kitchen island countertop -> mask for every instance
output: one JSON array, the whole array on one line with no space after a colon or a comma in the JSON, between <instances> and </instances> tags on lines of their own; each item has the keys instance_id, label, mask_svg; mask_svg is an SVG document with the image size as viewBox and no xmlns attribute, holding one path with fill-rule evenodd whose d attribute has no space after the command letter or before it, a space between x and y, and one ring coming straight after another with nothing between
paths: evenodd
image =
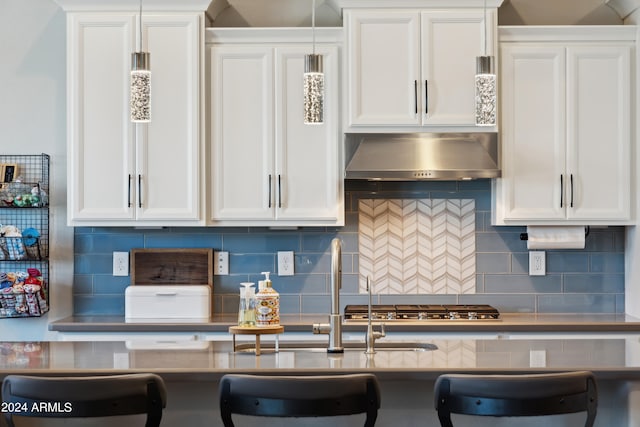
<instances>
[{"instance_id":1,"label":"kitchen island countertop","mask_svg":"<svg viewBox=\"0 0 640 427\"><path fill-rule=\"evenodd\" d=\"M76 342L65 341L17 343L2 343L4 353L0 360L0 374L19 373L56 375L152 372L178 380L215 380L226 373L264 373L315 374L359 372L374 372L384 379L433 379L444 372L487 372L500 373L553 372L563 370L592 370L602 379L640 380L640 347L638 334L630 334L626 337L600 338L555 338L539 339L519 338L497 339L446 338L424 339L428 346L422 347L408 345L399 349L386 347L378 342L379 347L374 355L365 355L364 346L346 346L344 353L329 353L321 345L308 347L289 343L276 352L273 348L265 348L259 357L248 346L235 351L230 342L207 341L195 346L156 347L155 343L130 341ZM532 350L545 353L544 363L535 362L529 357Z\"/></svg>"}]
</instances>

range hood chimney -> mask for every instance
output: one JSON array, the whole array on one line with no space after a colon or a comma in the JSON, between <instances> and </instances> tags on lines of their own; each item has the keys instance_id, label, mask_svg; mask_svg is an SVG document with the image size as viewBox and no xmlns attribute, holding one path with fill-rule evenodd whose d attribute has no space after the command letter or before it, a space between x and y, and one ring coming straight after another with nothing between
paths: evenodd
<instances>
[{"instance_id":1,"label":"range hood chimney","mask_svg":"<svg viewBox=\"0 0 640 427\"><path fill-rule=\"evenodd\" d=\"M500 178L498 133L493 132L476 133L422 133L400 134L346 134L346 179L381 180L413 181L418 180L467 180L481 178Z\"/></svg>"}]
</instances>

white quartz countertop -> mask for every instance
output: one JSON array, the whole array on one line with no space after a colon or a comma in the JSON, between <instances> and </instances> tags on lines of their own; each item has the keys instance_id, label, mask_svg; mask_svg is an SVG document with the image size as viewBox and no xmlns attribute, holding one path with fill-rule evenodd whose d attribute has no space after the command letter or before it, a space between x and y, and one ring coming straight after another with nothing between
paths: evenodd
<instances>
[{"instance_id":1,"label":"white quartz countertop","mask_svg":"<svg viewBox=\"0 0 640 427\"><path fill-rule=\"evenodd\" d=\"M349 347L342 353L329 353L320 345L311 349L292 342L282 343L278 352L264 345L261 356L256 356L248 342L235 351L230 341L212 341L176 343L164 348L152 342L63 342L2 343L3 352L0 358L0 374L21 373L53 375L152 372L177 380L205 381L217 379L225 373L317 374L359 372L374 372L382 378L393 379L432 379L445 372L457 372L522 373L588 369L603 379L640 380L640 334L615 335L611 338L562 338L549 335L543 338L521 338L475 339L454 337L417 340L399 350L384 348L385 339L379 340L377 352L373 355L365 355L363 346L357 348ZM413 343L429 344L419 347Z\"/></svg>"}]
</instances>

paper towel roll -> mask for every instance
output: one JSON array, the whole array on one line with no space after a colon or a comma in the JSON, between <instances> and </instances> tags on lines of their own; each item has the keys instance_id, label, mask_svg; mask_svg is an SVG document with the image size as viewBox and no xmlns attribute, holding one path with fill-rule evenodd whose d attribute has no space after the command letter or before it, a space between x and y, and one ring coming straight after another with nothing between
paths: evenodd
<instances>
[{"instance_id":1,"label":"paper towel roll","mask_svg":"<svg viewBox=\"0 0 640 427\"><path fill-rule=\"evenodd\" d=\"M585 230L584 226L527 226L527 232L528 236L527 245L528 250L547 249L584 249L585 245Z\"/></svg>"}]
</instances>

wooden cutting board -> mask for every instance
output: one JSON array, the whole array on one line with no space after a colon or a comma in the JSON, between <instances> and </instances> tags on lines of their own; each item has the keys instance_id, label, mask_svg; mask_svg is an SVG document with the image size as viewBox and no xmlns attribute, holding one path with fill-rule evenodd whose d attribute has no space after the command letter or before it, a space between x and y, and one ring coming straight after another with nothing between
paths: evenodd
<instances>
[{"instance_id":1,"label":"wooden cutting board","mask_svg":"<svg viewBox=\"0 0 640 427\"><path fill-rule=\"evenodd\" d=\"M204 285L213 286L213 249L201 248L136 248L131 250L131 285Z\"/></svg>"}]
</instances>

